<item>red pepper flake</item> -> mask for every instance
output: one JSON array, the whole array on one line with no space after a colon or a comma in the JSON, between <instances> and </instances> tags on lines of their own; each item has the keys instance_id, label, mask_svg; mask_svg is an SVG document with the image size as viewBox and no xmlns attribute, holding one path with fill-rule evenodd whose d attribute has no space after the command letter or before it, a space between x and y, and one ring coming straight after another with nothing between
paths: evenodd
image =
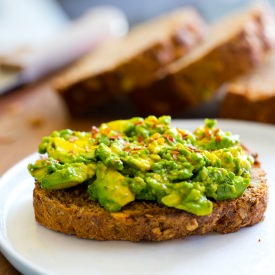
<instances>
[{"instance_id":1,"label":"red pepper flake","mask_svg":"<svg viewBox=\"0 0 275 275\"><path fill-rule=\"evenodd\" d=\"M221 136L218 135L218 137L217 135L215 140L218 142L222 141L221 140Z\"/></svg>"},{"instance_id":2,"label":"red pepper flake","mask_svg":"<svg viewBox=\"0 0 275 275\"><path fill-rule=\"evenodd\" d=\"M217 128L212 131L216 134L220 131L220 128Z\"/></svg>"},{"instance_id":3,"label":"red pepper flake","mask_svg":"<svg viewBox=\"0 0 275 275\"><path fill-rule=\"evenodd\" d=\"M189 151L194 152L195 151L196 152L200 152L200 150L195 147L191 145L187 145L187 149L188 147Z\"/></svg>"},{"instance_id":4,"label":"red pepper flake","mask_svg":"<svg viewBox=\"0 0 275 275\"><path fill-rule=\"evenodd\" d=\"M96 126L92 126L91 129L91 134L92 138L95 138L97 133L99 132L99 130Z\"/></svg>"},{"instance_id":5,"label":"red pepper flake","mask_svg":"<svg viewBox=\"0 0 275 275\"><path fill-rule=\"evenodd\" d=\"M145 139L141 136L140 135L137 139L138 142L143 142L144 140Z\"/></svg>"},{"instance_id":6,"label":"red pepper flake","mask_svg":"<svg viewBox=\"0 0 275 275\"><path fill-rule=\"evenodd\" d=\"M103 128L105 129L101 129L103 130L101 131L103 135L107 135L106 136L110 133L111 129L109 128Z\"/></svg>"},{"instance_id":7,"label":"red pepper flake","mask_svg":"<svg viewBox=\"0 0 275 275\"><path fill-rule=\"evenodd\" d=\"M143 147L139 146L137 146L132 149L133 150L135 151L143 149Z\"/></svg>"},{"instance_id":8,"label":"red pepper flake","mask_svg":"<svg viewBox=\"0 0 275 275\"><path fill-rule=\"evenodd\" d=\"M205 130L206 136L211 137L213 134L212 130L208 128L205 128Z\"/></svg>"},{"instance_id":9,"label":"red pepper flake","mask_svg":"<svg viewBox=\"0 0 275 275\"><path fill-rule=\"evenodd\" d=\"M183 137L181 138L186 138L188 135L189 134L185 131L178 128L176 128L177 132Z\"/></svg>"},{"instance_id":10,"label":"red pepper flake","mask_svg":"<svg viewBox=\"0 0 275 275\"><path fill-rule=\"evenodd\" d=\"M169 135L165 134L162 136L165 137L168 141L173 142L174 142L174 138Z\"/></svg>"},{"instance_id":11,"label":"red pepper flake","mask_svg":"<svg viewBox=\"0 0 275 275\"><path fill-rule=\"evenodd\" d=\"M51 162L47 159L49 158L45 159L46 164L51 164ZM58 162L60 161L55 160Z\"/></svg>"},{"instance_id":12,"label":"red pepper flake","mask_svg":"<svg viewBox=\"0 0 275 275\"><path fill-rule=\"evenodd\" d=\"M123 136L119 133L116 134L110 137L108 137L112 140L118 139L122 137Z\"/></svg>"},{"instance_id":13,"label":"red pepper flake","mask_svg":"<svg viewBox=\"0 0 275 275\"><path fill-rule=\"evenodd\" d=\"M153 122L152 129L155 129L157 125L157 122L159 122L155 119L153 119L152 122Z\"/></svg>"},{"instance_id":14,"label":"red pepper flake","mask_svg":"<svg viewBox=\"0 0 275 275\"><path fill-rule=\"evenodd\" d=\"M127 145L127 147L125 147L121 150L128 152L130 151L130 149Z\"/></svg>"},{"instance_id":15,"label":"red pepper flake","mask_svg":"<svg viewBox=\"0 0 275 275\"><path fill-rule=\"evenodd\" d=\"M134 122L134 125L139 125L143 124L143 121L138 121Z\"/></svg>"},{"instance_id":16,"label":"red pepper flake","mask_svg":"<svg viewBox=\"0 0 275 275\"><path fill-rule=\"evenodd\" d=\"M179 152L180 151L174 150L172 153L172 155L173 159L177 160Z\"/></svg>"}]
</instances>

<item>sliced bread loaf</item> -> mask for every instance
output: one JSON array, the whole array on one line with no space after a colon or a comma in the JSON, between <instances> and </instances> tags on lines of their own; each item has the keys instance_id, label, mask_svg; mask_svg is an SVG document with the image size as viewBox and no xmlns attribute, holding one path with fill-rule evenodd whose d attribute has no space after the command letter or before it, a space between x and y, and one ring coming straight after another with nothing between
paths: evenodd
<instances>
[{"instance_id":1,"label":"sliced bread loaf","mask_svg":"<svg viewBox=\"0 0 275 275\"><path fill-rule=\"evenodd\" d=\"M109 41L85 57L59 76L55 81L55 87L67 104L71 112L80 114L88 112L94 107L100 106L111 98L130 92L135 86L143 86L154 79L156 70L183 55L191 49L201 40L205 32L205 25L202 19L194 9L190 8L184 8L162 16L133 28L126 37L117 40Z\"/></svg>"},{"instance_id":2,"label":"sliced bread loaf","mask_svg":"<svg viewBox=\"0 0 275 275\"><path fill-rule=\"evenodd\" d=\"M275 123L275 115L274 117L275 106L275 53L267 62L249 74L229 83L225 88L226 92L220 108L220 116L226 118L230 118L256 121L268 123Z\"/></svg>"},{"instance_id":3,"label":"sliced bread loaf","mask_svg":"<svg viewBox=\"0 0 275 275\"><path fill-rule=\"evenodd\" d=\"M171 63L164 68L159 70L153 82L149 85L135 90L131 95L132 100L139 110L143 115L151 113L158 115L166 113L172 114L176 114L188 108L211 98L222 84L238 76L251 70L263 62L266 55L275 45L275 20L268 7L261 5L256 5L244 10L240 11L225 18L215 23L211 26L205 41L185 56Z\"/></svg>"}]
</instances>

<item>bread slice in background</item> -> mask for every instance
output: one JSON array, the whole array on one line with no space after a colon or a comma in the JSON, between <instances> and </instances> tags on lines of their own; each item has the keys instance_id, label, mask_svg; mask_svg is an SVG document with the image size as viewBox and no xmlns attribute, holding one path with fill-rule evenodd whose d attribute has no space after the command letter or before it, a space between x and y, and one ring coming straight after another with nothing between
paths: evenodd
<instances>
[{"instance_id":1,"label":"bread slice in background","mask_svg":"<svg viewBox=\"0 0 275 275\"><path fill-rule=\"evenodd\" d=\"M175 61L158 71L156 78L147 86L136 90L131 94L131 98L137 109L142 115L153 114L159 115L168 113L174 115L207 100L211 99L221 85L239 76L252 70L263 62L267 54L275 45L275 20L269 6L261 5L254 5L244 10L231 14L215 23L210 28L205 41L185 56Z\"/></svg>"},{"instance_id":2,"label":"bread slice in background","mask_svg":"<svg viewBox=\"0 0 275 275\"><path fill-rule=\"evenodd\" d=\"M264 64L252 72L229 83L225 88L225 96L221 103L219 116L225 118L242 119L275 124L275 52L268 61Z\"/></svg>"},{"instance_id":3,"label":"bread slice in background","mask_svg":"<svg viewBox=\"0 0 275 275\"><path fill-rule=\"evenodd\" d=\"M160 241L173 239L184 238L190 235L202 235L210 232L229 233L239 230L240 228L253 225L262 221L267 206L268 196L268 188L266 181L265 173L260 167L254 167L251 172L251 183L242 196L236 199L222 201L213 203L213 210L212 214L205 216L197 216L178 209L167 207L153 202L139 201L133 202L126 206L119 212L109 212L100 207L98 203L90 201L84 185L80 185L76 187L69 189L49 191L41 189L37 182L33 194L33 202L36 221L49 229L83 238L99 240L126 240L136 242L144 240L149 241Z\"/></svg>"},{"instance_id":4,"label":"bread slice in background","mask_svg":"<svg viewBox=\"0 0 275 275\"><path fill-rule=\"evenodd\" d=\"M192 7L186 7L166 14L133 28L126 37L119 39L107 42L96 50L92 52L59 76L57 78L54 85L56 89L64 99L68 106L70 111L75 114L85 114L95 107L100 106L111 99L129 92L137 86L143 86L154 79L156 70L185 54L197 44L200 42L206 31L206 26L203 20L197 12Z\"/></svg>"}]
</instances>

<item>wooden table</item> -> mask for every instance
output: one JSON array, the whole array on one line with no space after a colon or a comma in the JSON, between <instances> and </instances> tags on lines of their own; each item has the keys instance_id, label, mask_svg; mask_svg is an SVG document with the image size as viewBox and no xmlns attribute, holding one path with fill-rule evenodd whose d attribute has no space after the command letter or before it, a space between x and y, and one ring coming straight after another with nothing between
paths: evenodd
<instances>
[{"instance_id":1,"label":"wooden table","mask_svg":"<svg viewBox=\"0 0 275 275\"><path fill-rule=\"evenodd\" d=\"M73 119L69 116L65 107L62 101L53 90L50 85L50 81L45 80L40 83L28 87L22 88L18 90L0 97L0 176L9 168L23 158L36 151L42 137L49 134L54 130L69 128L79 130L89 130L92 125L97 125L103 121L118 118L122 114L109 108L108 111L95 114L86 119ZM0 274L19 274L5 258L0 252Z\"/></svg>"}]
</instances>

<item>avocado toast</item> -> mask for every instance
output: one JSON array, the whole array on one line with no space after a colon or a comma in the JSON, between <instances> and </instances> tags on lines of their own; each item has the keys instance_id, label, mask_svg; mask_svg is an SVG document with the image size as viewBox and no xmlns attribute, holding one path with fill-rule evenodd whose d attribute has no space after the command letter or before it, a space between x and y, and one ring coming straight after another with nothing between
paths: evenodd
<instances>
[{"instance_id":1,"label":"avocado toast","mask_svg":"<svg viewBox=\"0 0 275 275\"><path fill-rule=\"evenodd\" d=\"M267 188L265 175L256 158L243 149L237 136L217 128L215 120L206 120L205 125L197 128L193 133L170 126L170 117L165 116L157 118L152 115L144 119L139 117L102 124L99 128L93 126L90 133L67 130L56 132L43 139L39 147L39 152L46 155L35 163L29 165L29 170L36 180L34 192L34 207L36 220L41 224L51 229L68 234L74 234L79 237L100 240L123 240L138 241L145 240L156 241L180 238L196 234L203 234L213 231L224 233L234 232L242 227L260 222L263 218L267 203Z\"/></svg>"}]
</instances>

